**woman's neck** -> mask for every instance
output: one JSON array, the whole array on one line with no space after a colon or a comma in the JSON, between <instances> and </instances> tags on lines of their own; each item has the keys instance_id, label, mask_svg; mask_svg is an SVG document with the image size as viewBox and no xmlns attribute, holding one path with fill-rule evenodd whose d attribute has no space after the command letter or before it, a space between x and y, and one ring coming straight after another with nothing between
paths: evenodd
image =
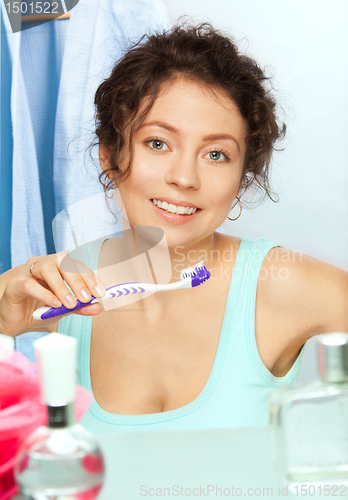
<instances>
[{"instance_id":1,"label":"woman's neck","mask_svg":"<svg viewBox=\"0 0 348 500\"><path fill-rule=\"evenodd\" d=\"M209 266L213 265L216 259L219 259L220 247L220 241L221 239L219 233L214 232L203 240L188 246L179 245L168 249L169 250L172 272L172 281L177 281L180 277L180 272L184 269L194 266L200 262L204 261L205 266Z\"/></svg>"}]
</instances>

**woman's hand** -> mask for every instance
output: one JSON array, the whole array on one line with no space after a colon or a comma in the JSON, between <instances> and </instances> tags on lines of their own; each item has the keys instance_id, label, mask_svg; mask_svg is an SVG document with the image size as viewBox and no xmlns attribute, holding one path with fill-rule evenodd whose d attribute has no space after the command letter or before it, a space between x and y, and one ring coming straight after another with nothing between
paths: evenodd
<instances>
[{"instance_id":1,"label":"woman's hand","mask_svg":"<svg viewBox=\"0 0 348 500\"><path fill-rule=\"evenodd\" d=\"M61 316L45 320L34 320L32 316L33 312L40 307L45 306L57 308L63 305L72 310L76 305L76 298L85 303L89 302L93 296L99 298L105 294L105 289L96 275L82 262L70 259L68 251L41 257L33 257L25 264L9 271L0 277L0 289L4 289L0 302L0 332L13 337L30 330L45 329L59 320ZM99 314L102 310L100 304L96 303L78 310L74 313L87 316ZM71 289L73 293L68 289L67 283Z\"/></svg>"}]
</instances>

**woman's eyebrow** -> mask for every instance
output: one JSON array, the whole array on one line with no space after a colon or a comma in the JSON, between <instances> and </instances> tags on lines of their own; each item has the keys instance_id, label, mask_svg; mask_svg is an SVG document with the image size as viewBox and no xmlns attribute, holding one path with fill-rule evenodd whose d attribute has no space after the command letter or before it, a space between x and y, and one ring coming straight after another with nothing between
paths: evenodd
<instances>
[{"instance_id":1,"label":"woman's eyebrow","mask_svg":"<svg viewBox=\"0 0 348 500\"><path fill-rule=\"evenodd\" d=\"M204 141L209 142L207 141L222 140L231 140L235 143L237 147L239 152L240 152L240 149L238 141L231 135L229 134L211 134L209 135L204 137L203 140Z\"/></svg>"},{"instance_id":2,"label":"woman's eyebrow","mask_svg":"<svg viewBox=\"0 0 348 500\"><path fill-rule=\"evenodd\" d=\"M177 135L179 135L179 130L174 127L164 122L158 121L152 121L150 122L146 122L141 124L136 130L137 131L147 126L157 126L161 128L163 128L172 132L176 134Z\"/></svg>"},{"instance_id":3,"label":"woman's eyebrow","mask_svg":"<svg viewBox=\"0 0 348 500\"><path fill-rule=\"evenodd\" d=\"M178 129L171 125L167 123L159 121L152 121L150 122L146 122L140 125L137 129L137 131L147 126L156 126L167 130L177 135L181 135ZM238 142L232 135L228 134L222 134L216 133L218 134L210 134L204 137L203 140L205 142L217 140L231 140L235 143L237 147L239 152L240 152L240 147Z\"/></svg>"}]
</instances>

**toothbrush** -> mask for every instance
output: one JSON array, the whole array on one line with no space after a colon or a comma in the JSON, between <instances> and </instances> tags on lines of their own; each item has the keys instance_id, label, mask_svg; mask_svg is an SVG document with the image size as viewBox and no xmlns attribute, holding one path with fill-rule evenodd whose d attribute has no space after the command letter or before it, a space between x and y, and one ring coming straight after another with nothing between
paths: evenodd
<instances>
[{"instance_id":1,"label":"toothbrush","mask_svg":"<svg viewBox=\"0 0 348 500\"><path fill-rule=\"evenodd\" d=\"M192 288L202 284L211 277L211 273L207 270L202 261L194 266L182 270L180 274L180 280L176 282L168 284L155 284L136 282L123 283L107 288L105 295L101 298L96 298L92 296L92 298L88 303L80 302L77 298L77 304L73 309L69 309L62 305L60 308L53 308L46 306L40 308L34 311L33 318L37 320L43 320L67 314L91 304L117 297L124 296L131 294L149 292L166 291L184 288Z\"/></svg>"}]
</instances>

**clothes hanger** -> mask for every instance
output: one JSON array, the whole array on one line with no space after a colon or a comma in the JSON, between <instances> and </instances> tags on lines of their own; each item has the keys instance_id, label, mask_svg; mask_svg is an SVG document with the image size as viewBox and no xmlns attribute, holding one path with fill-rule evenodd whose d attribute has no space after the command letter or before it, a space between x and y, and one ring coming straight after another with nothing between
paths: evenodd
<instances>
[{"instance_id":1,"label":"clothes hanger","mask_svg":"<svg viewBox=\"0 0 348 500\"><path fill-rule=\"evenodd\" d=\"M44 21L53 20L58 20L69 19L70 17L70 12L66 13L65 13L58 17L55 16L55 14L41 14L37 15L37 14L30 15L26 15L22 16L22 22Z\"/></svg>"}]
</instances>

